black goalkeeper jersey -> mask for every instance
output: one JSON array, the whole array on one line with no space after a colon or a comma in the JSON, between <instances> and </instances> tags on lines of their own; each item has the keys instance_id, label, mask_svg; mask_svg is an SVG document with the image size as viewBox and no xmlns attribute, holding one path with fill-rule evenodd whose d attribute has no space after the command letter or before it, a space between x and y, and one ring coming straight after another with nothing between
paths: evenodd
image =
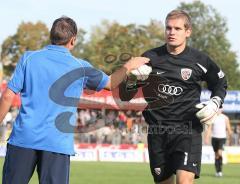
<instances>
[{"instance_id":1,"label":"black goalkeeper jersey","mask_svg":"<svg viewBox=\"0 0 240 184\"><path fill-rule=\"evenodd\" d=\"M149 64L152 68L152 71L148 79L144 82L145 84L142 89L145 99L148 103L147 107L143 112L145 119L148 123L164 120L180 121L185 120L192 120L196 118L195 114L197 111L195 105L200 102L201 88L200 81L206 81L208 88L212 93L211 96L219 96L223 101L226 94L227 83L224 74L218 66L206 55L190 47L186 47L184 51L177 55L171 55L167 50L166 44L163 46L146 51L142 56L150 58Z\"/></svg>"}]
</instances>

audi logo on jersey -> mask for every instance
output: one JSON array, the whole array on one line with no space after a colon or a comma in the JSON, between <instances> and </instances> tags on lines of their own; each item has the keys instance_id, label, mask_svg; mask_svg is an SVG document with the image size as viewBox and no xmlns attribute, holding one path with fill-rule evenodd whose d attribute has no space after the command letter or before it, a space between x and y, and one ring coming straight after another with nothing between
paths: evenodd
<instances>
[{"instance_id":1,"label":"audi logo on jersey","mask_svg":"<svg viewBox=\"0 0 240 184\"><path fill-rule=\"evenodd\" d=\"M173 95L177 96L181 94L183 92L183 88L181 87L174 86L166 84L159 84L158 87L158 91L165 94L172 95L173 97Z\"/></svg>"}]
</instances>

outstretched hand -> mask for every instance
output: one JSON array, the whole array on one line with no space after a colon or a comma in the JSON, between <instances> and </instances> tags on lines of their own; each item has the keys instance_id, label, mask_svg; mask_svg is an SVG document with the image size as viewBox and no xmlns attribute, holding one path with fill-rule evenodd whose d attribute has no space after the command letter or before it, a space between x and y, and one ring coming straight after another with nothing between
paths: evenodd
<instances>
[{"instance_id":1,"label":"outstretched hand","mask_svg":"<svg viewBox=\"0 0 240 184\"><path fill-rule=\"evenodd\" d=\"M132 70L136 69L145 64L149 63L150 59L145 57L132 57L127 63L126 62L124 66L127 70L127 73L131 72Z\"/></svg>"}]
</instances>

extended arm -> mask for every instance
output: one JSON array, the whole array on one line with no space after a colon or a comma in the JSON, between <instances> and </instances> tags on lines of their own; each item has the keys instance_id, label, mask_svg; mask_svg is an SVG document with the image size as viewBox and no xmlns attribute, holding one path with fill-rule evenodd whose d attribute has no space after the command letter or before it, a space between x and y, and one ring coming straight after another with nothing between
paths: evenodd
<instances>
[{"instance_id":1,"label":"extended arm","mask_svg":"<svg viewBox=\"0 0 240 184\"><path fill-rule=\"evenodd\" d=\"M119 86L122 81L126 78L127 74L129 74L129 72L140 67L141 66L149 62L149 59L145 57L135 57L131 59L127 62L127 63L116 71L111 75L110 74L110 78L106 86L105 85L105 89L112 90Z\"/></svg>"}]
</instances>

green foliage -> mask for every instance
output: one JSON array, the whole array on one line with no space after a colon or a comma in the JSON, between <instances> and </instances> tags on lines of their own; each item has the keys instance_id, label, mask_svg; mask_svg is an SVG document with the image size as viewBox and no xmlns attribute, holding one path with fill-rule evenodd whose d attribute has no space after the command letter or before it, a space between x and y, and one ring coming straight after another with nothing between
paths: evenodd
<instances>
[{"instance_id":1,"label":"green foliage","mask_svg":"<svg viewBox=\"0 0 240 184\"><path fill-rule=\"evenodd\" d=\"M226 20L212 7L206 5L199 1L195 1L192 3L181 3L178 9L184 10L190 14L192 21L193 25L193 32L191 37L189 43L192 47L196 48L206 53L219 65L220 65L227 77L228 81L228 89L232 90L233 89L240 89L240 79L239 81L240 73L238 69L237 56L235 52L231 51L231 45L226 37L226 34L228 30Z\"/></svg>"},{"instance_id":2,"label":"green foliage","mask_svg":"<svg viewBox=\"0 0 240 184\"><path fill-rule=\"evenodd\" d=\"M30 22L26 23L22 22L19 26L15 35L10 36L4 41L2 45L1 60L3 62L5 74L10 75L13 71L14 67L15 68L16 64L23 53L27 50L36 50L41 48L48 43L49 37L49 32L47 27L44 23L38 22L34 24Z\"/></svg>"},{"instance_id":3,"label":"green foliage","mask_svg":"<svg viewBox=\"0 0 240 184\"><path fill-rule=\"evenodd\" d=\"M83 52L84 54L85 44L85 37L84 37L86 33L85 30L84 31L81 27L78 31L78 33L76 43L74 48L72 52L73 55L79 58L83 58L84 57Z\"/></svg>"},{"instance_id":4,"label":"green foliage","mask_svg":"<svg viewBox=\"0 0 240 184\"><path fill-rule=\"evenodd\" d=\"M123 53L128 53L134 56L138 56L148 49L160 46L164 43L164 28L161 22L152 19L148 25L140 25L132 24L122 25L117 22L111 22L104 20L101 24L95 27L91 32L89 38L85 41L85 31L79 28L77 43L72 53L77 57L89 60L93 65L109 74L110 74L123 63L119 56ZM231 45L226 37L226 34L228 30L226 21L215 9L210 6L206 5L199 1L195 1L192 3L181 2L178 8L187 11L191 16L193 24L193 33L189 41L190 46L198 49L208 54L215 62L221 66L227 77L230 90L236 89L234 90L240 89L240 73L238 69L237 57L235 52L231 51ZM45 24L38 22L36 24L23 22L18 28L16 34L10 36L3 42L2 46L1 61L3 62L5 74L11 74L20 56L27 50L33 50L40 49L48 43L49 32ZM106 57L110 55L114 59L110 62L106 62ZM127 55L123 56L127 59Z\"/></svg>"},{"instance_id":5,"label":"green foliage","mask_svg":"<svg viewBox=\"0 0 240 184\"><path fill-rule=\"evenodd\" d=\"M116 22L109 22L105 20L101 25L94 28L90 37L89 41L85 44L83 53L79 54L74 49L74 53L88 59L92 64L110 74L120 65L123 65L119 58L120 54L124 53L128 53L134 56L138 56L148 49L159 46L163 43L163 27L161 23L153 20L147 25L134 25L136 24L121 25ZM110 55L116 56L116 60L111 62L106 62L106 57Z\"/></svg>"}]
</instances>

